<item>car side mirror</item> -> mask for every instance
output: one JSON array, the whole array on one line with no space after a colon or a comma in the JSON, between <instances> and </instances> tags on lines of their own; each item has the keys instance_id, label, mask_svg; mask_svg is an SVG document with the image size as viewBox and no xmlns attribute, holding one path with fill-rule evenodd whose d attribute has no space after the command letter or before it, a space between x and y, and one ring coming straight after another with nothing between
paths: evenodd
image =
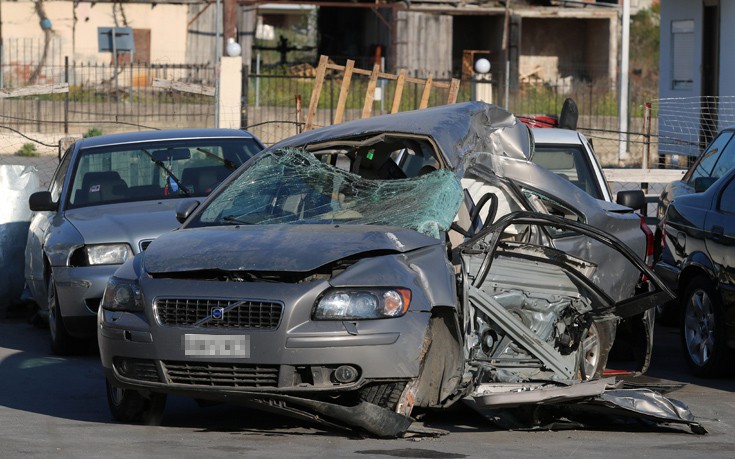
<instances>
[{"instance_id":1,"label":"car side mirror","mask_svg":"<svg viewBox=\"0 0 735 459\"><path fill-rule=\"evenodd\" d=\"M628 207L635 210L639 210L645 214L645 212L647 205L645 195L642 190L626 190L624 191L620 191L617 193L616 202L621 205Z\"/></svg>"},{"instance_id":2,"label":"car side mirror","mask_svg":"<svg viewBox=\"0 0 735 459\"><path fill-rule=\"evenodd\" d=\"M176 210L176 218L179 223L184 223L185 220L197 209L200 204L200 202L196 200L186 200L177 205Z\"/></svg>"},{"instance_id":3,"label":"car side mirror","mask_svg":"<svg viewBox=\"0 0 735 459\"><path fill-rule=\"evenodd\" d=\"M54 202L51 195L50 191L39 191L41 192L36 192L30 195L29 200L29 206L30 210L35 211L56 211L58 208L58 202Z\"/></svg>"},{"instance_id":4,"label":"car side mirror","mask_svg":"<svg viewBox=\"0 0 735 459\"><path fill-rule=\"evenodd\" d=\"M697 177L694 181L694 189L696 193L700 193L705 191L718 179L714 177Z\"/></svg>"}]
</instances>

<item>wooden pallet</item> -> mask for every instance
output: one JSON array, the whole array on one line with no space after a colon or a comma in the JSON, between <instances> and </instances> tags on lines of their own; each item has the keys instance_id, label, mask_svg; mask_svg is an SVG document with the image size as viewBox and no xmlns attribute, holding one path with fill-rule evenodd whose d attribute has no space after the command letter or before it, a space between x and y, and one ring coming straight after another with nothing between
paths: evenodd
<instances>
[{"instance_id":1,"label":"wooden pallet","mask_svg":"<svg viewBox=\"0 0 735 459\"><path fill-rule=\"evenodd\" d=\"M428 107L429 97L433 88L449 89L447 104L452 104L456 102L459 90L460 80L452 79L450 83L436 82L430 75L426 80L407 76L406 70L401 70L398 75L381 72L379 64L375 64L372 70L359 69L354 67L354 60L347 60L346 65L342 66L330 62L327 56L321 55L317 69L313 89L305 122L304 130L313 130L320 96L325 76L328 70L342 72L342 81L336 110L334 118L334 124L342 123L352 76L354 74L369 76L369 80L364 99L362 118L367 118L371 116L375 91L379 78L395 81L396 86L390 113L398 113L404 88L407 83L423 86L423 89L419 109Z\"/></svg>"}]
</instances>

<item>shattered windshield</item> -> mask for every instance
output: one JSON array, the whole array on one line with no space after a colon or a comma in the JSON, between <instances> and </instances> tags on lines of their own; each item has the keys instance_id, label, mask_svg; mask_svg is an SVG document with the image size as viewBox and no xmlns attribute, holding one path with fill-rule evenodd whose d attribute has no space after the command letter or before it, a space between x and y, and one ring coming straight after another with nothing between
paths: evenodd
<instances>
[{"instance_id":1,"label":"shattered windshield","mask_svg":"<svg viewBox=\"0 0 735 459\"><path fill-rule=\"evenodd\" d=\"M341 224L397 226L412 229L435 238L440 238L440 233L448 230L460 206L463 194L459 180L448 170L438 170L412 178L379 180L365 178L342 169L336 165L349 167L350 158L346 155L324 155L322 160L313 154L302 150L278 150L266 155L247 169L216 197L189 226L205 226L231 224Z\"/></svg>"}]
</instances>

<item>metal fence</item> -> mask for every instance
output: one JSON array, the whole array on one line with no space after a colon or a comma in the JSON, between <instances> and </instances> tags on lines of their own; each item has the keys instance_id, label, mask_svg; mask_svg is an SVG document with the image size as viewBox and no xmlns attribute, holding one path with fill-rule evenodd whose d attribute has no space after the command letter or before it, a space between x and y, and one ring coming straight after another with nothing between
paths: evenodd
<instances>
[{"instance_id":1,"label":"metal fence","mask_svg":"<svg viewBox=\"0 0 735 459\"><path fill-rule=\"evenodd\" d=\"M42 65L43 83L69 83L69 93L15 98L0 98L0 164L10 164L38 153L53 165L43 167L45 176L51 177L59 151L58 145L63 138L144 129L203 127L214 126L215 98L202 94L185 93L151 86L153 80L159 78L205 87L214 85L215 68L197 65L127 64L116 67L110 64L67 62ZM473 100L479 93L490 94L487 98L519 115L558 115L566 98L574 98L579 109L579 129L592 140L604 167L641 167L644 149L649 148L649 158L658 158L658 134L657 115L665 104L655 104L648 138L644 121L644 103L655 98L656 90L634 80L631 86L627 132L620 133L617 103L617 88L614 82L561 78L557 81L528 78L508 90L491 78L482 81L462 80L458 102ZM302 119L298 99L307 107L315 76L308 70L301 72L284 70L253 73L244 68L242 127L248 129L268 144L297 133ZM317 118L321 124L330 124L334 118L342 80L339 74L327 74L323 88ZM345 112L345 120L360 118L367 88L367 78L353 76ZM18 61L5 62L0 69L6 89L31 84L29 66ZM379 81L373 108L373 115L388 113L395 89L392 82ZM418 108L422 93L419 86L407 86L401 100L401 111ZM432 92L431 106L444 103L447 95L442 89ZM640 185L633 183L623 187L635 187ZM43 162L37 159L23 159L27 161ZM679 164L666 162L666 167Z\"/></svg>"}]
</instances>

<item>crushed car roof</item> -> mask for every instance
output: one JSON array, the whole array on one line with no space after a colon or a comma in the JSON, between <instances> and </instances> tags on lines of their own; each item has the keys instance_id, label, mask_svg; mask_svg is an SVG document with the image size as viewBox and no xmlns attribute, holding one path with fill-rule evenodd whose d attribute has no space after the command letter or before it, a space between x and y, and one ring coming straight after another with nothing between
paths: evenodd
<instances>
[{"instance_id":1,"label":"crushed car roof","mask_svg":"<svg viewBox=\"0 0 735 459\"><path fill-rule=\"evenodd\" d=\"M338 139L389 133L403 133L431 137L437 144L452 168L456 167L466 154L474 152L489 152L519 159L528 159L531 151L531 139L528 127L523 124L511 113L497 106L481 102L466 102L357 120L317 129L296 135L275 144L270 149L309 145Z\"/></svg>"}]
</instances>

